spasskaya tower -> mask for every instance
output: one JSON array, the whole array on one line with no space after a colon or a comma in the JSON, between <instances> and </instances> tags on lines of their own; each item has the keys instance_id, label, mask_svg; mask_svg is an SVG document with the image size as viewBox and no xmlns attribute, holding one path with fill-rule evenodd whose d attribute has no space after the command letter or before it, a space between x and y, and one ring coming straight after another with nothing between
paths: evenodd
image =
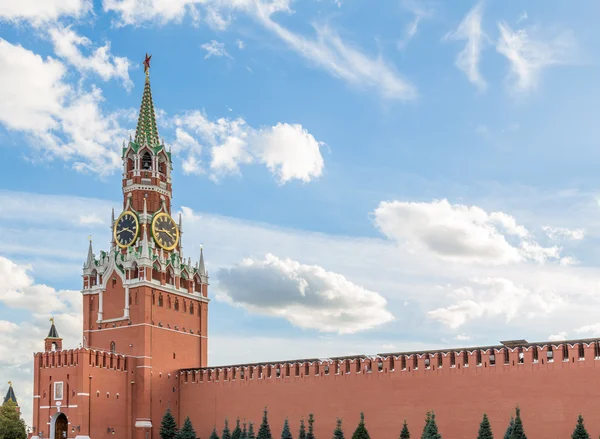
<instances>
[{"instance_id":1,"label":"spasskaya tower","mask_svg":"<svg viewBox=\"0 0 600 439\"><path fill-rule=\"evenodd\" d=\"M123 145L122 155L123 163L123 208L118 215L112 214L112 237L110 250L94 255L91 240L83 273L83 348L96 349L122 355L129 359L128 367L131 417L134 421L134 437L142 439L157 438L161 418L167 408L177 410L177 376L180 369L191 367L204 367L207 363L208 274L205 269L202 248L195 264L183 255L181 214L176 222L171 214L172 186L172 155L159 137L150 84L150 57L146 55L144 63L145 83L135 136Z\"/></svg>"}]
</instances>

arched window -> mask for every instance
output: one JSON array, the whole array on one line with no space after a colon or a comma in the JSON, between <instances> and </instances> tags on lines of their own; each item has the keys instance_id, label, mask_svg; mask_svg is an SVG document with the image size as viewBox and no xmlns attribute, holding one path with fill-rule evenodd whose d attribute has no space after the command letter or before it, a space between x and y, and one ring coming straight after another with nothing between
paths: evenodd
<instances>
[{"instance_id":1,"label":"arched window","mask_svg":"<svg viewBox=\"0 0 600 439\"><path fill-rule=\"evenodd\" d=\"M127 160L127 170L128 172L133 171L134 167L134 162L132 158L130 156Z\"/></svg>"},{"instance_id":2,"label":"arched window","mask_svg":"<svg viewBox=\"0 0 600 439\"><path fill-rule=\"evenodd\" d=\"M173 271L171 267L168 267L166 275L166 283L172 285L174 284L174 275Z\"/></svg>"},{"instance_id":3,"label":"arched window","mask_svg":"<svg viewBox=\"0 0 600 439\"><path fill-rule=\"evenodd\" d=\"M192 314L193 316L194 312L194 306L193 301L191 304L190 302L190 306L189 310L190 314Z\"/></svg>"},{"instance_id":4,"label":"arched window","mask_svg":"<svg viewBox=\"0 0 600 439\"><path fill-rule=\"evenodd\" d=\"M171 300L171 297L169 295L168 300L168 306L167 306L170 310L172 306Z\"/></svg>"},{"instance_id":5,"label":"arched window","mask_svg":"<svg viewBox=\"0 0 600 439\"><path fill-rule=\"evenodd\" d=\"M163 306L163 298L162 294L159 294L158 301L158 306L161 307Z\"/></svg>"},{"instance_id":6,"label":"arched window","mask_svg":"<svg viewBox=\"0 0 600 439\"><path fill-rule=\"evenodd\" d=\"M174 305L174 308L177 312L179 309L179 302L177 298L176 297Z\"/></svg>"},{"instance_id":7,"label":"arched window","mask_svg":"<svg viewBox=\"0 0 600 439\"><path fill-rule=\"evenodd\" d=\"M149 152L145 152L142 157L142 170L151 170L152 168L152 158Z\"/></svg>"},{"instance_id":8,"label":"arched window","mask_svg":"<svg viewBox=\"0 0 600 439\"><path fill-rule=\"evenodd\" d=\"M136 263L134 263L132 268L131 271L131 278L133 279L137 279L139 275L139 271L138 267Z\"/></svg>"},{"instance_id":9,"label":"arched window","mask_svg":"<svg viewBox=\"0 0 600 439\"><path fill-rule=\"evenodd\" d=\"M116 353L116 346L114 341L113 340L110 344L110 352L112 353Z\"/></svg>"}]
</instances>

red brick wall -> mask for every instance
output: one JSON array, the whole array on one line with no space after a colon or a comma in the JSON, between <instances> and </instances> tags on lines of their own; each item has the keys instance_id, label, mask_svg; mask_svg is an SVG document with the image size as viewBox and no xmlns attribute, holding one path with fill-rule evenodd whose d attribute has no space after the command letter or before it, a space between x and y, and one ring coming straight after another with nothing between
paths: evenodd
<instances>
[{"instance_id":1,"label":"red brick wall","mask_svg":"<svg viewBox=\"0 0 600 439\"><path fill-rule=\"evenodd\" d=\"M426 412L434 409L442 437L449 439L475 438L483 412L488 414L496 437L503 436L515 406L520 405L526 433L530 439L570 438L579 413L584 416L588 430L593 437L600 435L600 396L596 386L600 372L600 361L593 359L593 345L586 348L586 359L579 362L576 347L570 348L570 360L565 363L556 347L554 363L547 363L545 349L539 352L540 363L532 363L531 351L526 351L523 365L518 363L517 351L512 352L510 365L504 365L501 353L496 355L497 365L490 367L488 353L482 355L482 366L476 366L474 352L469 357L469 367L462 366L462 353L456 355L456 368L449 368L449 356L443 357L443 369L438 369L436 360L428 371L424 368L424 358L419 358L419 370L408 370L413 364L411 357L407 361L407 371L400 370L400 360L395 360L395 370L390 372L388 360L384 360L383 372L378 372L376 360L370 373L357 373L353 363L349 375L343 366L337 376L332 365L329 375L324 375L324 367L320 367L319 376L314 376L315 369L313 365L308 376L296 377L292 366L290 377L276 378L274 371L271 378L250 379L247 370L243 379L225 381L222 370L218 382L207 382L206 373L201 383L199 373L194 384L192 374L180 378L182 382L180 421L189 415L199 437L208 438L214 424L222 431L224 418L228 417L231 423L238 417L260 423L263 407L268 406L270 425L275 438L280 434L284 418L288 416L294 436L298 433L299 419L312 412L315 416L316 437L320 439L332 436L337 416L343 418L346 436L350 435L356 426L361 411L365 412L367 427L373 439L398 438L404 418L408 423L412 436L419 437L422 431Z\"/></svg>"}]
</instances>

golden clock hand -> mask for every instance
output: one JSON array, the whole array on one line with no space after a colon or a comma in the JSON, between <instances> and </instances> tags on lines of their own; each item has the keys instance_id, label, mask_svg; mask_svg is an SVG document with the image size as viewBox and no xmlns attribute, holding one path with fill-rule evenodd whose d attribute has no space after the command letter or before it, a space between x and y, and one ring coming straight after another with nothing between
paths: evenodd
<instances>
[{"instance_id":1,"label":"golden clock hand","mask_svg":"<svg viewBox=\"0 0 600 439\"><path fill-rule=\"evenodd\" d=\"M171 233L164 229L158 229L157 232L163 232L165 233L173 239L175 239L173 235Z\"/></svg>"},{"instance_id":2,"label":"golden clock hand","mask_svg":"<svg viewBox=\"0 0 600 439\"><path fill-rule=\"evenodd\" d=\"M117 234L120 234L125 231L128 231L132 233L134 232L128 228L124 228L117 232Z\"/></svg>"}]
</instances>

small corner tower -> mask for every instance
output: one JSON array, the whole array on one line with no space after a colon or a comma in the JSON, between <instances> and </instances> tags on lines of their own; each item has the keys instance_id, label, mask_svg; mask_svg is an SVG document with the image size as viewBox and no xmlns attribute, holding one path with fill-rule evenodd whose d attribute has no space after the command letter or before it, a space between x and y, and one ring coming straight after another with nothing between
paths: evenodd
<instances>
[{"instance_id":1,"label":"small corner tower","mask_svg":"<svg viewBox=\"0 0 600 439\"><path fill-rule=\"evenodd\" d=\"M45 339L45 352L54 351L58 351L62 350L62 338L59 337L57 330L54 323L54 318L50 318L51 326L48 335Z\"/></svg>"},{"instance_id":2,"label":"small corner tower","mask_svg":"<svg viewBox=\"0 0 600 439\"><path fill-rule=\"evenodd\" d=\"M15 395L11 381L8 382L9 386L9 387L5 397L3 401L3 405L9 402L9 401L13 402L16 406L17 412L20 413L20 409L18 405L17 399Z\"/></svg>"}]
</instances>

